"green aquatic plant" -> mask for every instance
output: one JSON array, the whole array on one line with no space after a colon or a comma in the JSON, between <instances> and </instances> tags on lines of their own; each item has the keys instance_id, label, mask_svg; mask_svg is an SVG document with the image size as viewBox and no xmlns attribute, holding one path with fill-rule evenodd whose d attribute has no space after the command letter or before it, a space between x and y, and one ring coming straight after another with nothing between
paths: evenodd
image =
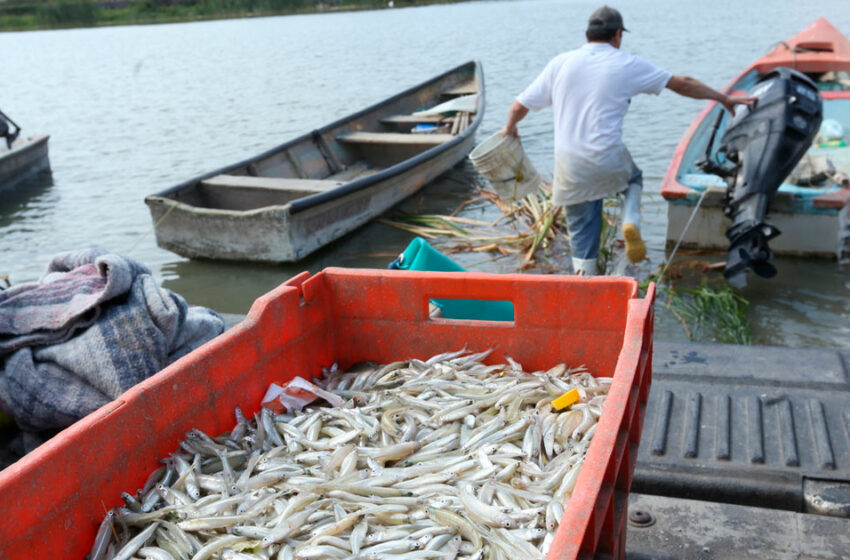
<instances>
[{"instance_id":1,"label":"green aquatic plant","mask_svg":"<svg viewBox=\"0 0 850 560\"><path fill-rule=\"evenodd\" d=\"M611 197L606 199L603 205L600 247L597 257L597 267L600 274L609 274L608 269L609 265L613 262L616 254L616 250L619 215L619 202L617 197Z\"/></svg>"},{"instance_id":2,"label":"green aquatic plant","mask_svg":"<svg viewBox=\"0 0 850 560\"><path fill-rule=\"evenodd\" d=\"M675 288L668 286L672 311L687 323L686 330L690 340L709 340L721 343L751 345L751 331L747 317L749 302L727 283L716 286L710 286L704 280L699 288Z\"/></svg>"}]
</instances>

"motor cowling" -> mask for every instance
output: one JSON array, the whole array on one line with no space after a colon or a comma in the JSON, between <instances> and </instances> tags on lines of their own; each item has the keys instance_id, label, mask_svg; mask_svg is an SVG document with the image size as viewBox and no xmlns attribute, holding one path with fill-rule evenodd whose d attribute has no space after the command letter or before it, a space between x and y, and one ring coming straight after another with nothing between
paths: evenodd
<instances>
[{"instance_id":1,"label":"motor cowling","mask_svg":"<svg viewBox=\"0 0 850 560\"><path fill-rule=\"evenodd\" d=\"M16 125L15 131L11 133L10 126L10 122L5 116L0 113L0 138L5 138L7 149L11 150L12 145L20 133L20 128Z\"/></svg>"},{"instance_id":2,"label":"motor cowling","mask_svg":"<svg viewBox=\"0 0 850 560\"><path fill-rule=\"evenodd\" d=\"M737 112L726 129L713 163L707 170L724 178L728 186L723 212L733 221L725 233L730 243L724 275L730 283L738 287L746 286L746 274L749 267L760 277L775 277L776 269L771 263L773 254L767 243L781 232L766 222L772 197L809 148L820 126L823 116L822 100L814 82L804 74L788 68L780 67L765 74L747 95L759 98L753 107L747 107Z\"/></svg>"}]
</instances>

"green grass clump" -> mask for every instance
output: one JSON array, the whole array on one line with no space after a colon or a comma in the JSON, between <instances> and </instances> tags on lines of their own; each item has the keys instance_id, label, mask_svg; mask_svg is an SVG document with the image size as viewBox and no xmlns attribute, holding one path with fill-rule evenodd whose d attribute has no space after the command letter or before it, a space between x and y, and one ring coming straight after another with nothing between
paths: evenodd
<instances>
[{"instance_id":1,"label":"green grass clump","mask_svg":"<svg viewBox=\"0 0 850 560\"><path fill-rule=\"evenodd\" d=\"M727 284L711 287L705 280L699 288L691 289L678 288L672 291L672 305L680 316L690 324L688 335L691 340L703 340L707 338L722 343L748 345L752 343L750 327L747 318L748 301Z\"/></svg>"},{"instance_id":2,"label":"green grass clump","mask_svg":"<svg viewBox=\"0 0 850 560\"><path fill-rule=\"evenodd\" d=\"M616 255L616 247L619 217L619 202L618 197L611 197L603 203L602 222L600 248L597 257L597 267L600 274L609 274L608 268L613 262Z\"/></svg>"}]
</instances>

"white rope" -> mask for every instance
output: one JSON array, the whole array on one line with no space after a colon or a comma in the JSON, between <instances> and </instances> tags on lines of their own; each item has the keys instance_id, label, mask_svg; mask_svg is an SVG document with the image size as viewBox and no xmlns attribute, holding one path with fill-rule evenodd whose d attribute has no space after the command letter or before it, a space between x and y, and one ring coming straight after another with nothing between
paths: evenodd
<instances>
[{"instance_id":1,"label":"white rope","mask_svg":"<svg viewBox=\"0 0 850 560\"><path fill-rule=\"evenodd\" d=\"M170 207L158 221L150 228L141 235L136 241L133 245L124 255L129 256L150 233L155 230L166 217L170 214L172 210L177 207L177 203L175 200Z\"/></svg>"},{"instance_id":2,"label":"white rope","mask_svg":"<svg viewBox=\"0 0 850 560\"><path fill-rule=\"evenodd\" d=\"M663 278L668 267L674 258L676 253L694 218L699 208L709 189L707 187L702 193L684 228L667 261L659 274L658 278Z\"/></svg>"}]
</instances>

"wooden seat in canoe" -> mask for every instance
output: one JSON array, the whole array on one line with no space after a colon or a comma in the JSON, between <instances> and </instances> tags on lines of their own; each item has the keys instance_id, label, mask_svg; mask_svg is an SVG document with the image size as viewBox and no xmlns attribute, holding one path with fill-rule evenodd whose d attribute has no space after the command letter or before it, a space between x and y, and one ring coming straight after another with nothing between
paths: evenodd
<instances>
[{"instance_id":1,"label":"wooden seat in canoe","mask_svg":"<svg viewBox=\"0 0 850 560\"><path fill-rule=\"evenodd\" d=\"M417 134L385 132L353 132L338 136L337 139L341 142L355 144L390 145L428 146L438 145L452 140L455 136L448 134Z\"/></svg>"},{"instance_id":2,"label":"wooden seat in canoe","mask_svg":"<svg viewBox=\"0 0 850 560\"><path fill-rule=\"evenodd\" d=\"M201 185L216 187L243 188L255 188L273 190L320 192L335 188L345 183L341 181L315 180L310 179L292 178L262 177L243 175L231 175L221 174L202 180Z\"/></svg>"}]
</instances>

